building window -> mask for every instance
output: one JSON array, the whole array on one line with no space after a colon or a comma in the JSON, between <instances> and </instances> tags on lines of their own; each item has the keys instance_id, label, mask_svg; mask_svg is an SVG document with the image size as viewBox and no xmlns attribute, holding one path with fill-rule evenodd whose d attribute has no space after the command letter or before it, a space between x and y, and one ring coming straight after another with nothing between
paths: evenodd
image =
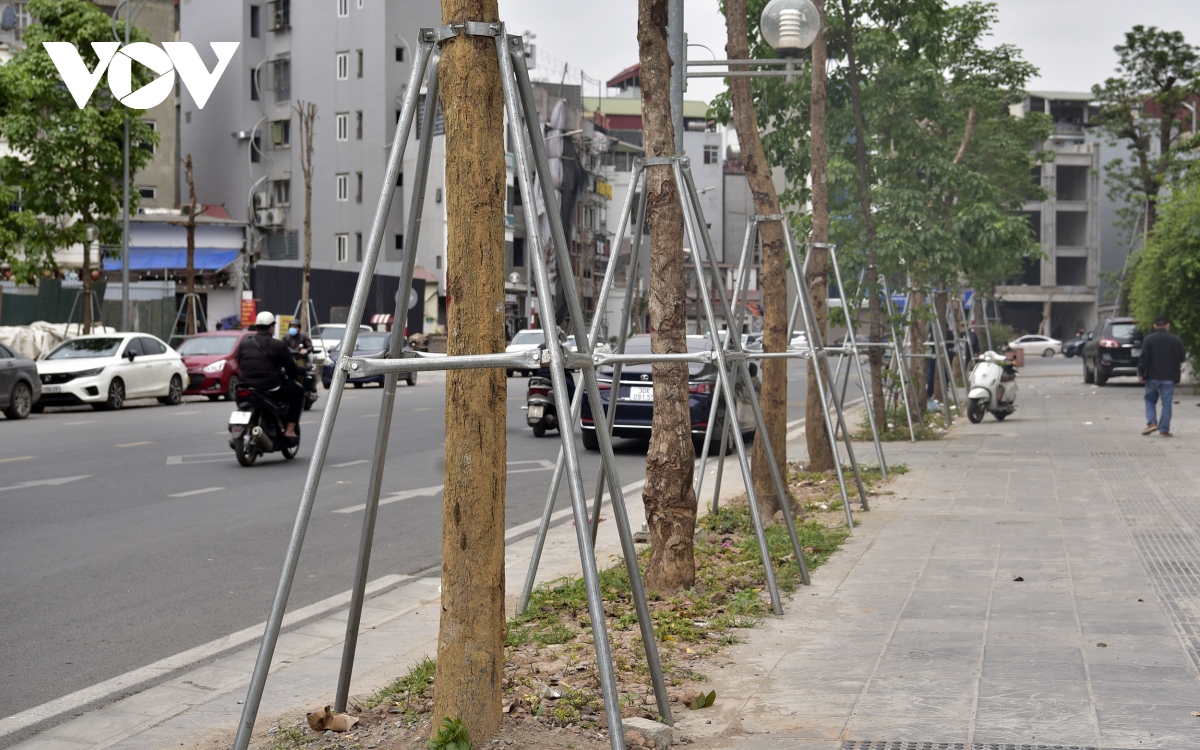
<instances>
[{"instance_id":1,"label":"building window","mask_svg":"<svg viewBox=\"0 0 1200 750\"><path fill-rule=\"evenodd\" d=\"M719 145L705 145L703 151L703 164L719 164Z\"/></svg>"},{"instance_id":2,"label":"building window","mask_svg":"<svg viewBox=\"0 0 1200 750\"><path fill-rule=\"evenodd\" d=\"M250 153L252 163L257 163L261 162L261 135L255 134L250 143L251 155Z\"/></svg>"},{"instance_id":3,"label":"building window","mask_svg":"<svg viewBox=\"0 0 1200 750\"><path fill-rule=\"evenodd\" d=\"M184 120L185 124L191 124L191 118L192 114L191 110L184 113Z\"/></svg>"},{"instance_id":4,"label":"building window","mask_svg":"<svg viewBox=\"0 0 1200 750\"><path fill-rule=\"evenodd\" d=\"M156 147L154 143L150 141L144 141L139 144L139 148L149 152L152 155L156 153ZM142 121L151 131L156 131L157 129L155 121Z\"/></svg>"},{"instance_id":5,"label":"building window","mask_svg":"<svg viewBox=\"0 0 1200 750\"><path fill-rule=\"evenodd\" d=\"M342 202L348 201L349 193L349 175L344 173L336 175L336 187L337 201Z\"/></svg>"},{"instance_id":6,"label":"building window","mask_svg":"<svg viewBox=\"0 0 1200 750\"><path fill-rule=\"evenodd\" d=\"M356 140L362 140L363 136L363 113L361 110L355 112L356 130Z\"/></svg>"},{"instance_id":7,"label":"building window","mask_svg":"<svg viewBox=\"0 0 1200 750\"><path fill-rule=\"evenodd\" d=\"M356 203L362 203L363 197L363 176L362 172L356 172Z\"/></svg>"},{"instance_id":8,"label":"building window","mask_svg":"<svg viewBox=\"0 0 1200 750\"><path fill-rule=\"evenodd\" d=\"M363 50L360 49L356 51L356 77L359 79L363 78L364 59L363 54L364 56Z\"/></svg>"},{"instance_id":9,"label":"building window","mask_svg":"<svg viewBox=\"0 0 1200 750\"><path fill-rule=\"evenodd\" d=\"M435 255L435 269L442 269L442 255Z\"/></svg>"},{"instance_id":10,"label":"building window","mask_svg":"<svg viewBox=\"0 0 1200 750\"><path fill-rule=\"evenodd\" d=\"M290 57L281 57L272 61L275 87L275 98L276 104L290 100Z\"/></svg>"},{"instance_id":11,"label":"building window","mask_svg":"<svg viewBox=\"0 0 1200 750\"><path fill-rule=\"evenodd\" d=\"M356 232L355 239L356 247L355 254L356 262L362 262L363 258L363 236L361 232Z\"/></svg>"},{"instance_id":12,"label":"building window","mask_svg":"<svg viewBox=\"0 0 1200 750\"><path fill-rule=\"evenodd\" d=\"M139 187L138 190L140 196L144 199L152 200L156 199L156 187Z\"/></svg>"},{"instance_id":13,"label":"building window","mask_svg":"<svg viewBox=\"0 0 1200 750\"><path fill-rule=\"evenodd\" d=\"M271 27L273 31L282 31L290 28L290 0L274 0L270 3L271 9Z\"/></svg>"},{"instance_id":14,"label":"building window","mask_svg":"<svg viewBox=\"0 0 1200 750\"><path fill-rule=\"evenodd\" d=\"M285 148L290 146L290 120L277 120L271 122L270 127L271 141L273 148Z\"/></svg>"},{"instance_id":15,"label":"building window","mask_svg":"<svg viewBox=\"0 0 1200 750\"><path fill-rule=\"evenodd\" d=\"M259 38L261 34L260 23L260 6L254 5L250 5L250 34L251 38Z\"/></svg>"},{"instance_id":16,"label":"building window","mask_svg":"<svg viewBox=\"0 0 1200 750\"><path fill-rule=\"evenodd\" d=\"M349 8L349 4L348 0L337 0L337 17L348 17Z\"/></svg>"},{"instance_id":17,"label":"building window","mask_svg":"<svg viewBox=\"0 0 1200 750\"><path fill-rule=\"evenodd\" d=\"M281 179L272 181L273 204L277 206L286 206L290 205L290 179Z\"/></svg>"},{"instance_id":18,"label":"building window","mask_svg":"<svg viewBox=\"0 0 1200 750\"><path fill-rule=\"evenodd\" d=\"M349 119L349 113L337 113L335 116L336 141L348 141Z\"/></svg>"},{"instance_id":19,"label":"building window","mask_svg":"<svg viewBox=\"0 0 1200 750\"><path fill-rule=\"evenodd\" d=\"M395 251L402 251L404 248L404 234L395 234Z\"/></svg>"},{"instance_id":20,"label":"building window","mask_svg":"<svg viewBox=\"0 0 1200 750\"><path fill-rule=\"evenodd\" d=\"M403 183L404 175L402 171L398 175L397 183L397 187L403 187Z\"/></svg>"},{"instance_id":21,"label":"building window","mask_svg":"<svg viewBox=\"0 0 1200 750\"><path fill-rule=\"evenodd\" d=\"M336 237L336 258L337 262L347 262L348 258L349 242L349 238L348 234L338 234Z\"/></svg>"},{"instance_id":22,"label":"building window","mask_svg":"<svg viewBox=\"0 0 1200 750\"><path fill-rule=\"evenodd\" d=\"M404 47L395 47L395 62L404 62Z\"/></svg>"},{"instance_id":23,"label":"building window","mask_svg":"<svg viewBox=\"0 0 1200 750\"><path fill-rule=\"evenodd\" d=\"M336 76L337 80L348 80L348 74L349 56L347 52L340 52L336 54Z\"/></svg>"},{"instance_id":24,"label":"building window","mask_svg":"<svg viewBox=\"0 0 1200 750\"><path fill-rule=\"evenodd\" d=\"M363 9L364 7L364 0L357 0L357 8L359 9Z\"/></svg>"},{"instance_id":25,"label":"building window","mask_svg":"<svg viewBox=\"0 0 1200 750\"><path fill-rule=\"evenodd\" d=\"M253 67L250 71L250 99L257 102L260 98L257 72Z\"/></svg>"},{"instance_id":26,"label":"building window","mask_svg":"<svg viewBox=\"0 0 1200 750\"><path fill-rule=\"evenodd\" d=\"M515 267L524 267L525 263L525 238L518 237L513 239L513 256L512 265Z\"/></svg>"}]
</instances>

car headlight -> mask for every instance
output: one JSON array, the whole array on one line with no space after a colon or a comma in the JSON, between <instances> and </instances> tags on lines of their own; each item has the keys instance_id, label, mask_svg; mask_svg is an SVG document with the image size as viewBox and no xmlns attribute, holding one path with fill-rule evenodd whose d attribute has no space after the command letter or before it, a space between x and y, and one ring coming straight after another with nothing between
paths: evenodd
<instances>
[{"instance_id":1,"label":"car headlight","mask_svg":"<svg viewBox=\"0 0 1200 750\"><path fill-rule=\"evenodd\" d=\"M227 360L221 359L210 364L202 368L204 372L221 372L225 367Z\"/></svg>"},{"instance_id":2,"label":"car headlight","mask_svg":"<svg viewBox=\"0 0 1200 750\"><path fill-rule=\"evenodd\" d=\"M99 368L92 369L75 373L74 372L74 377L79 378L88 377L92 377L97 376L101 374L105 368L103 367Z\"/></svg>"}]
</instances>

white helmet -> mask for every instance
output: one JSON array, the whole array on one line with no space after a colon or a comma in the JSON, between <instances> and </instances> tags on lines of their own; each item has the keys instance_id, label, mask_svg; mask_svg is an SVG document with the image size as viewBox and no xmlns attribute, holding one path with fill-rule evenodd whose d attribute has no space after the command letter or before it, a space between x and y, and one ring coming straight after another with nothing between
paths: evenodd
<instances>
[{"instance_id":1,"label":"white helmet","mask_svg":"<svg viewBox=\"0 0 1200 750\"><path fill-rule=\"evenodd\" d=\"M270 312L265 311L258 313L256 318L255 325L260 326L273 326L275 323L275 316Z\"/></svg>"}]
</instances>

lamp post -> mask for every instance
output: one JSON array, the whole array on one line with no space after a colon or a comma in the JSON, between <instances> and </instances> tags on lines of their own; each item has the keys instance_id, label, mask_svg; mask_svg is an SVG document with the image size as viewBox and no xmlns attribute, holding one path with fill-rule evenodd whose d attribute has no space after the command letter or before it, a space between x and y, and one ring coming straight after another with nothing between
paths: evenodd
<instances>
[{"instance_id":1,"label":"lamp post","mask_svg":"<svg viewBox=\"0 0 1200 750\"><path fill-rule=\"evenodd\" d=\"M795 78L794 59L816 39L820 28L820 15L812 0L771 0L764 9L760 21L760 28L766 42L781 55L778 59L715 60L685 61L684 68L686 78L729 77L785 77L790 84ZM755 66L768 69L731 71L727 70L687 71L689 67L727 67L732 65Z\"/></svg>"}]
</instances>

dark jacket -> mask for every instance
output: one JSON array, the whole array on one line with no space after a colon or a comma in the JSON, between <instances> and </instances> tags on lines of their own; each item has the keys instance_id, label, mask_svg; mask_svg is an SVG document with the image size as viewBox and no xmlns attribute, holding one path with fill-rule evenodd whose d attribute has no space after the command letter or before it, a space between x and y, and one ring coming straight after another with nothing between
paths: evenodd
<instances>
[{"instance_id":1,"label":"dark jacket","mask_svg":"<svg viewBox=\"0 0 1200 750\"><path fill-rule=\"evenodd\" d=\"M306 351L306 355L311 354L313 347L311 339L306 333L300 332L296 336L288 335L282 339L289 349L298 351L302 346Z\"/></svg>"},{"instance_id":2,"label":"dark jacket","mask_svg":"<svg viewBox=\"0 0 1200 750\"><path fill-rule=\"evenodd\" d=\"M243 337L238 349L238 360L241 383L248 387L269 390L282 384L284 375L293 379L299 376L300 372L288 347L284 342L271 336L270 333L260 331L251 336Z\"/></svg>"},{"instance_id":3,"label":"dark jacket","mask_svg":"<svg viewBox=\"0 0 1200 750\"><path fill-rule=\"evenodd\" d=\"M1144 338L1138 364L1138 376L1145 380L1169 381L1178 384L1181 379L1181 368L1186 356L1183 344L1180 338L1164 329L1157 329Z\"/></svg>"}]
</instances>

